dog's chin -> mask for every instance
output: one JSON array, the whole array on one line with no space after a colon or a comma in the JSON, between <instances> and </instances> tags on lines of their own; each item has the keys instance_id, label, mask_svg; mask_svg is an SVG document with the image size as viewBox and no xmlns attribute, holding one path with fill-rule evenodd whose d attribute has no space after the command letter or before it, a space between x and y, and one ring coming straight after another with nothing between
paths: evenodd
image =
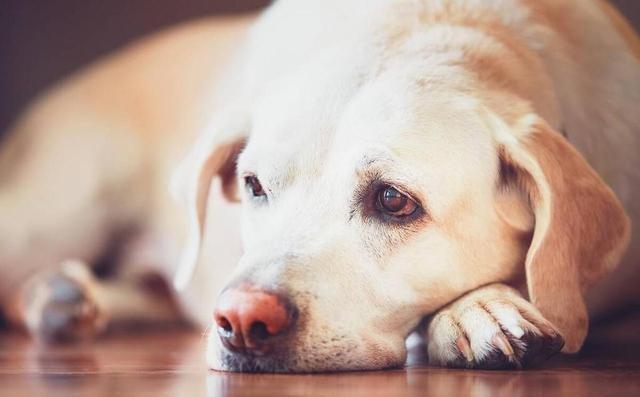
<instances>
[{"instance_id":1,"label":"dog's chin","mask_svg":"<svg viewBox=\"0 0 640 397\"><path fill-rule=\"evenodd\" d=\"M286 373L297 372L294 365L287 360L286 357L272 356L266 357L262 357L239 355L235 355L228 352L222 352L220 359L220 366L219 370L230 372L268 373Z\"/></svg>"},{"instance_id":2,"label":"dog's chin","mask_svg":"<svg viewBox=\"0 0 640 397\"><path fill-rule=\"evenodd\" d=\"M226 372L267 373L311 373L378 370L403 367L404 361L400 360L392 362L386 361L381 365L380 361L375 359L368 362L364 361L355 365L343 363L327 361L321 363L314 360L301 359L281 357L258 357L235 355L224 351L221 355L219 366L209 366L214 370ZM309 361L315 362L311 365Z\"/></svg>"},{"instance_id":3,"label":"dog's chin","mask_svg":"<svg viewBox=\"0 0 640 397\"><path fill-rule=\"evenodd\" d=\"M350 371L378 370L403 367L406 359L406 354L378 354L367 357L356 357L345 355L338 351L334 352L311 352L297 355L289 352L277 352L264 356L233 354L217 343L209 343L207 354L207 365L212 370L226 372L273 373L308 373Z\"/></svg>"},{"instance_id":4,"label":"dog's chin","mask_svg":"<svg viewBox=\"0 0 640 397\"><path fill-rule=\"evenodd\" d=\"M206 360L209 369L217 371L228 372L254 372L275 373L294 372L291 367L288 359L282 354L277 354L266 356L259 356L235 354L231 353L218 342L216 337L209 339L207 345Z\"/></svg>"}]
</instances>

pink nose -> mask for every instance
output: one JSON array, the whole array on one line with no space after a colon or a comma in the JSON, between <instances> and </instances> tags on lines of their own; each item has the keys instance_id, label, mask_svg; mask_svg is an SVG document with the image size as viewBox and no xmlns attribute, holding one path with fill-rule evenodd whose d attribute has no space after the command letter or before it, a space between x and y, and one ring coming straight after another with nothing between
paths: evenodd
<instances>
[{"instance_id":1,"label":"pink nose","mask_svg":"<svg viewBox=\"0 0 640 397\"><path fill-rule=\"evenodd\" d=\"M285 332L293 323L295 311L292 306L283 296L270 292L265 291L250 285L243 285L237 288L227 289L221 295L214 316L216 322L218 326L218 332L224 345L231 350L266 350L273 341L275 337Z\"/></svg>"}]
</instances>

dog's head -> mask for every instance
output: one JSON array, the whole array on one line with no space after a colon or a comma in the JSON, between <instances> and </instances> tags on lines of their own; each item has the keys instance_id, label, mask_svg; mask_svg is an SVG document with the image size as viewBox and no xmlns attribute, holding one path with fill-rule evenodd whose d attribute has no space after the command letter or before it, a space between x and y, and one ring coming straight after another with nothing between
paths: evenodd
<instances>
[{"instance_id":1,"label":"dog's head","mask_svg":"<svg viewBox=\"0 0 640 397\"><path fill-rule=\"evenodd\" d=\"M255 101L250 112L237 112L198 143L185 168L184 195L190 210L192 225L187 267L196 262L203 226L212 180L221 178L225 198L241 202L244 255L219 300L216 316L218 331L210 335L208 360L212 368L236 370L307 371L384 368L405 363L405 338L425 316L464 293L489 283L526 281L529 298L561 331L566 341L565 351L575 351L582 345L588 321L582 291L617 262L628 236L628 222L615 196L573 147L530 109L507 114L470 88L478 83L455 66L428 71L423 63L404 60L363 76L362 72L319 63L277 81L275 88ZM497 101L513 110L518 106Z\"/></svg>"}]
</instances>

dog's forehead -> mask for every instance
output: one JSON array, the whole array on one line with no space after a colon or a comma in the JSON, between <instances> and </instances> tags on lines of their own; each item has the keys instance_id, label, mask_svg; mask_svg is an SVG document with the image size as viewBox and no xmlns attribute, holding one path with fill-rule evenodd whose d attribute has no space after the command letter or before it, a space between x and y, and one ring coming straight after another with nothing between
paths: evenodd
<instances>
[{"instance_id":1,"label":"dog's forehead","mask_svg":"<svg viewBox=\"0 0 640 397\"><path fill-rule=\"evenodd\" d=\"M444 207L470 189L479 191L491 185L497 168L497 158L489 127L485 121L482 106L476 99L464 93L449 89L438 82L432 84L412 78L406 74L384 76L362 89L346 110L336 131L332 154L336 160L328 159L326 167L334 167L333 174L338 175L345 161L339 162L338 158L351 158L350 163L360 168L378 159L393 179L407 178L412 186L423 189L423 193L430 197L432 205Z\"/></svg>"},{"instance_id":2,"label":"dog's forehead","mask_svg":"<svg viewBox=\"0 0 640 397\"><path fill-rule=\"evenodd\" d=\"M388 70L371 77L363 78L363 71L354 68L347 72L343 68L329 69L322 67L323 73L298 74L280 82L278 91L266 97L257 110L252 133L247 150L242 160L242 165L284 185L296 178L315 178L322 174L334 174L338 177L352 172L369 160L381 155L397 160L392 166L415 167L430 171L434 185L442 185L446 179L451 190L457 185L447 173L438 170L457 170L460 176L468 169L491 166L493 153L478 102L464 93L453 90L441 81L429 81L417 64L416 68L404 67Z\"/></svg>"},{"instance_id":3,"label":"dog's forehead","mask_svg":"<svg viewBox=\"0 0 640 397\"><path fill-rule=\"evenodd\" d=\"M262 94L256 99L252 115L252 127L248 144L240 160L240 165L245 168L256 169L260 168L264 173L268 169L284 169L297 168L297 174L303 173L302 168L322 160L330 146L341 118L349 103L362 85L371 63L366 61L364 54L345 53L341 47L316 55L297 70L275 80L262 90ZM307 171L312 172L314 167L308 167Z\"/></svg>"},{"instance_id":4,"label":"dog's forehead","mask_svg":"<svg viewBox=\"0 0 640 397\"><path fill-rule=\"evenodd\" d=\"M399 70L392 70L382 74L361 88L345 108L339 123L336 135L337 139L356 140L378 140L392 146L394 141L414 138L418 137L422 138L443 132L444 126L452 122L463 123L472 123L475 118L474 114L477 107L476 101L435 82L422 80L419 76L403 68Z\"/></svg>"}]
</instances>

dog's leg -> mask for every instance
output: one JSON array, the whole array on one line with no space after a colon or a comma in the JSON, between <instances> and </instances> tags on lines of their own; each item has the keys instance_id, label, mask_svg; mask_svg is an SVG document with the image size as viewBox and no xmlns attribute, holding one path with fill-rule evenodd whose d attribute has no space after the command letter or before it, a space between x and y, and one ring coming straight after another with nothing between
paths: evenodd
<instances>
[{"instance_id":1,"label":"dog's leg","mask_svg":"<svg viewBox=\"0 0 640 397\"><path fill-rule=\"evenodd\" d=\"M81 299L87 278L77 272L61 271L58 266L69 257L90 265L96 264L108 249L118 230L129 229L146 222L150 184L145 177L148 173L148 163L140 152L140 144L133 136L126 123L116 123L106 115L101 115L78 93L66 91L38 103L22 118L0 147L0 302L5 312L14 320L24 313L15 306L28 288L24 283L57 286L51 290L56 300ZM100 321L87 312L90 329L99 327ZM59 273L63 276L44 281L47 275ZM59 287L69 285L69 281L84 288ZM54 315L50 321L58 321ZM47 288L34 288L39 291Z\"/></svg>"},{"instance_id":2,"label":"dog's leg","mask_svg":"<svg viewBox=\"0 0 640 397\"><path fill-rule=\"evenodd\" d=\"M436 313L428 324L426 330L429 361L435 365L468 368L518 368L539 362L560 351L563 345L563 338L552 324L544 318L536 308L515 290L505 285L495 284L473 291L453 302Z\"/></svg>"},{"instance_id":3,"label":"dog's leg","mask_svg":"<svg viewBox=\"0 0 640 397\"><path fill-rule=\"evenodd\" d=\"M102 280L95 277L86 264L78 261L65 261L56 269L42 272L23 285L18 294L6 303L8 307L7 313L14 324L26 328L34 337L48 341L76 341L91 338L101 334L107 327L122 324L161 324L176 323L180 318L178 307L166 290L155 288L144 282L144 276L117 276L110 279Z\"/></svg>"},{"instance_id":4,"label":"dog's leg","mask_svg":"<svg viewBox=\"0 0 640 397\"><path fill-rule=\"evenodd\" d=\"M56 268L43 270L33 276L16 290L9 300L4 303L5 309L11 323L15 326L24 328L35 337L39 339L65 341L84 339L100 333L107 327L107 314L103 288L95 278L86 264L79 261L65 261Z\"/></svg>"}]
</instances>

